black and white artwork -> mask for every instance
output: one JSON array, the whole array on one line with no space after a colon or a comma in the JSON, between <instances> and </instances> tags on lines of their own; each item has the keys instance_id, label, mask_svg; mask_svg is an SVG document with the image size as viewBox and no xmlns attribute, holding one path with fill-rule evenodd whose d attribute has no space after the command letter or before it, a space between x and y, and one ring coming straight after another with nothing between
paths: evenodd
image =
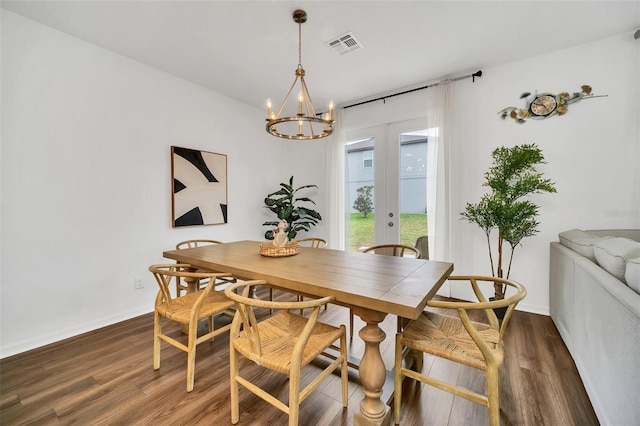
<instances>
[{"instance_id":1,"label":"black and white artwork","mask_svg":"<svg viewBox=\"0 0 640 426\"><path fill-rule=\"evenodd\" d=\"M227 223L227 155L172 146L171 151L172 181L172 219L173 227L218 224Z\"/></svg>"}]
</instances>

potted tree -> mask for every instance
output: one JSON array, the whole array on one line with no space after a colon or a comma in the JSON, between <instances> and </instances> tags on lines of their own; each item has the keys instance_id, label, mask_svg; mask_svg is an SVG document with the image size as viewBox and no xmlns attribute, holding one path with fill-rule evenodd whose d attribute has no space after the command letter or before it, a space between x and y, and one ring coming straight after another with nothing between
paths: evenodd
<instances>
[{"instance_id":1,"label":"potted tree","mask_svg":"<svg viewBox=\"0 0 640 426\"><path fill-rule=\"evenodd\" d=\"M298 191L310 188L317 188L317 185L306 185L296 188L293 185L293 177L292 175L288 183L280 183L280 189L267 195L264 201L265 207L277 215L278 220L264 222L262 226L269 226L272 228L265 232L265 238L269 240L274 240L274 234L273 228L278 226L281 220L285 221L287 225L286 230L288 241L294 240L298 232L310 230L311 226L314 226L322 220L321 216L318 212L300 203L311 203L315 205L315 202L308 197L297 197Z\"/></svg>"},{"instance_id":2,"label":"potted tree","mask_svg":"<svg viewBox=\"0 0 640 426\"><path fill-rule=\"evenodd\" d=\"M510 148L500 147L492 151L493 163L484 176L486 181L482 185L491 188L476 204L467 203L465 209L461 214L462 218L479 226L486 236L492 275L502 278L509 278L514 252L523 239L537 233L539 207L526 197L530 195L547 192L552 193L556 192L554 183L543 177L543 173L537 170L537 166L546 163L541 150L536 144L522 144ZM505 287L499 283L494 283L495 299L504 299ZM505 257L505 242L509 244L510 250L507 271L504 277L503 264ZM492 236L493 230L497 230L495 245L497 252L497 262L494 263Z\"/></svg>"}]
</instances>

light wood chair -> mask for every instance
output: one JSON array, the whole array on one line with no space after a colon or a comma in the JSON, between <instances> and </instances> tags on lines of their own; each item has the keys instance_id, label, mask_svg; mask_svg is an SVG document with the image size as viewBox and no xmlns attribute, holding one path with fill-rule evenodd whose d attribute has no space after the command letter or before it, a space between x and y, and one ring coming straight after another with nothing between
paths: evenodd
<instances>
[{"instance_id":1,"label":"light wood chair","mask_svg":"<svg viewBox=\"0 0 640 426\"><path fill-rule=\"evenodd\" d=\"M421 253L419 249L415 247L409 245L399 244L382 244L378 245L371 246L362 250L363 253L371 253L403 257L408 253L411 257L420 258Z\"/></svg>"},{"instance_id":2,"label":"light wood chair","mask_svg":"<svg viewBox=\"0 0 640 426\"><path fill-rule=\"evenodd\" d=\"M363 253L371 253L391 256L404 257L406 252L416 258L420 258L420 250L413 246L401 244L382 244L371 246L362 250ZM349 335L351 340L353 338L354 330L354 317L353 310L350 309ZM397 323L397 330L400 331L402 327L402 319L398 316Z\"/></svg>"},{"instance_id":3,"label":"light wood chair","mask_svg":"<svg viewBox=\"0 0 640 426\"><path fill-rule=\"evenodd\" d=\"M306 246L316 248L325 248L327 245L327 241L324 239L316 237L309 237L307 238L303 238L295 240L294 241L298 242L300 246Z\"/></svg>"},{"instance_id":4,"label":"light wood chair","mask_svg":"<svg viewBox=\"0 0 640 426\"><path fill-rule=\"evenodd\" d=\"M300 246L305 246L315 248L326 248L327 244L327 240L317 237L310 237L295 240L294 241L298 242ZM269 290L270 298L269 300L273 300L272 295L272 289ZM298 296L298 301L304 300L303 296ZM324 308L327 309L327 305L325 305ZM303 311L301 311L302 316Z\"/></svg>"},{"instance_id":5,"label":"light wood chair","mask_svg":"<svg viewBox=\"0 0 640 426\"><path fill-rule=\"evenodd\" d=\"M503 336L511 315L516 306L526 295L526 290L523 285L514 281L493 277L471 276L450 276L449 280L451 284L469 282L479 302L429 300L428 307L448 309L457 312L458 316L449 316L425 310L418 319L410 322L396 337L395 364L394 418L397 425L400 421L402 382L403 377L411 378L488 407L489 425L498 426L500 406L498 373L504 359ZM426 353L485 371L486 379L486 395L427 376L422 373L422 353ZM501 300L490 301L483 295L480 284L484 282L492 284L500 283L515 291L513 295ZM471 321L469 312L473 310L482 310L486 315L488 323ZM501 323L496 316L494 309L507 307L505 316ZM405 362L415 357L415 369L411 369L411 362Z\"/></svg>"},{"instance_id":6,"label":"light wood chair","mask_svg":"<svg viewBox=\"0 0 640 426\"><path fill-rule=\"evenodd\" d=\"M297 425L299 421L299 405L337 368L341 368L342 400L343 407L347 407L347 391L348 379L345 326L336 327L318 322L320 307L333 300L333 296L301 302L277 302L256 299L250 296L256 294L253 287L268 284L265 280L235 283L225 289L225 295L236 302L236 312L230 333L230 376L231 398L231 423L236 424L239 420L239 384L282 411L289 415L289 425ZM265 368L289 376L289 398L288 405L240 375L239 364L240 356ZM301 372L303 368L329 348L338 350L339 356L326 355L333 361L301 390ZM254 308L264 308L276 310L275 314L258 323L254 312ZM308 318L294 314L290 311L309 308L313 309ZM333 346L337 340L341 341L339 347Z\"/></svg>"},{"instance_id":7,"label":"light wood chair","mask_svg":"<svg viewBox=\"0 0 640 426\"><path fill-rule=\"evenodd\" d=\"M155 299L154 320L154 339L153 368L157 371L160 367L160 360L161 340L187 352L187 392L192 392L194 385L196 346L201 343L227 331L231 328L231 324L215 329L213 316L224 312L234 307L234 302L226 297L224 293L213 289L216 279L229 276L229 273L192 272L193 268L188 264L157 264L149 267L160 288ZM207 280L207 286L199 292L193 292L181 297L172 297L169 287L172 280L188 279ZM187 345L163 332L164 327L177 322L185 327L187 335ZM201 336L197 336L199 320L208 319L208 332Z\"/></svg>"},{"instance_id":8,"label":"light wood chair","mask_svg":"<svg viewBox=\"0 0 640 426\"><path fill-rule=\"evenodd\" d=\"M223 242L209 239L192 239L179 242L176 246L176 250L200 247L201 246L223 244ZM187 283L183 282L183 280L176 280L175 285L177 298L180 297L183 291L187 293L189 291ZM221 285L237 281L231 276L227 277L221 277L217 279L215 287L217 288ZM204 288L209 280L204 280L199 283L196 286L198 290Z\"/></svg>"},{"instance_id":9,"label":"light wood chair","mask_svg":"<svg viewBox=\"0 0 640 426\"><path fill-rule=\"evenodd\" d=\"M415 247L420 251L420 255L419 258L427 260L429 260L429 251L428 236L421 236L416 239Z\"/></svg>"}]
</instances>

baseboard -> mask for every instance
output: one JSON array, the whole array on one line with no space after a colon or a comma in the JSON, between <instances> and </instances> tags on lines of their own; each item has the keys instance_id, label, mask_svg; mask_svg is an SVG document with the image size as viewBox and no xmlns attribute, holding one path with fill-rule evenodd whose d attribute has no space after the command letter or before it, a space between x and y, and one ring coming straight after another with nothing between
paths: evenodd
<instances>
[{"instance_id":1,"label":"baseboard","mask_svg":"<svg viewBox=\"0 0 640 426\"><path fill-rule=\"evenodd\" d=\"M517 306L517 310L537 314L548 316L550 316L550 311L548 306L543 306L533 305L521 302Z\"/></svg>"}]
</instances>

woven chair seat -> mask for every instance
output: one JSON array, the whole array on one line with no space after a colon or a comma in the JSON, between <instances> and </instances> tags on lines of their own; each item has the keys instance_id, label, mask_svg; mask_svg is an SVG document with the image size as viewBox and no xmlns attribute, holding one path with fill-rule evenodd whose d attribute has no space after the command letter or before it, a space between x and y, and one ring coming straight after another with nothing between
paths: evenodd
<instances>
[{"instance_id":1,"label":"woven chair seat","mask_svg":"<svg viewBox=\"0 0 640 426\"><path fill-rule=\"evenodd\" d=\"M478 347L472 339L462 323L458 318L431 312L423 312L419 318L413 321L403 330L404 342L407 347L467 365L476 368L486 370L486 362ZM487 324L476 322L471 322L485 342L494 344L491 348L498 361L498 365L502 365L503 355L502 348L499 344L499 331L491 329Z\"/></svg>"},{"instance_id":2,"label":"woven chair seat","mask_svg":"<svg viewBox=\"0 0 640 426\"><path fill-rule=\"evenodd\" d=\"M272 370L289 375L293 350L300 334L307 323L308 319L286 311L282 311L267 319L260 322L258 326L261 337L261 347L262 355L259 360L261 365ZM317 322L315 325L303 352L301 360L301 365L307 365L319 355L330 345L340 338L342 332L340 328ZM233 341L234 348L247 358L252 359L251 342L243 331Z\"/></svg>"},{"instance_id":3,"label":"woven chair seat","mask_svg":"<svg viewBox=\"0 0 640 426\"><path fill-rule=\"evenodd\" d=\"M156 306L156 310L163 316L177 322L186 324L189 323L192 309L195 302L202 294L197 292L188 294L172 300L170 307L167 301ZM201 320L223 311L234 307L235 303L229 299L221 292L211 291L207 296L199 312L198 320Z\"/></svg>"}]
</instances>

